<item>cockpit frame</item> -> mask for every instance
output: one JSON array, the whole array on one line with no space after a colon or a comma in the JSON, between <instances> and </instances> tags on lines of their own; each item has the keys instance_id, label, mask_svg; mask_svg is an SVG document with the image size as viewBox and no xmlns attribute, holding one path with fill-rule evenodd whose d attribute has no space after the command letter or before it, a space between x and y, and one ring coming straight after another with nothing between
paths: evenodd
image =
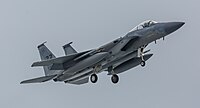
<instances>
[{"instance_id":1,"label":"cockpit frame","mask_svg":"<svg viewBox=\"0 0 200 108\"><path fill-rule=\"evenodd\" d=\"M148 20L146 21L145 21L141 23L137 26L133 28L130 32L138 30L149 27L156 24L157 22L152 20Z\"/></svg>"}]
</instances>

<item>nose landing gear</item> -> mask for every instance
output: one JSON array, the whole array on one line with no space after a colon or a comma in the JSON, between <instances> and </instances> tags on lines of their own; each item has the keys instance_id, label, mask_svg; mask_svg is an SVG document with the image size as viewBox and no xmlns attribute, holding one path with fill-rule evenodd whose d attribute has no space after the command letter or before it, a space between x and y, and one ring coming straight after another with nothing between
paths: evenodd
<instances>
[{"instance_id":1,"label":"nose landing gear","mask_svg":"<svg viewBox=\"0 0 200 108\"><path fill-rule=\"evenodd\" d=\"M146 62L145 61L141 61L140 64L143 68L146 64Z\"/></svg>"},{"instance_id":2,"label":"nose landing gear","mask_svg":"<svg viewBox=\"0 0 200 108\"><path fill-rule=\"evenodd\" d=\"M146 63L143 56L145 52L144 51L145 46L138 49L138 55L141 59L140 65L143 67L144 67Z\"/></svg>"}]
</instances>

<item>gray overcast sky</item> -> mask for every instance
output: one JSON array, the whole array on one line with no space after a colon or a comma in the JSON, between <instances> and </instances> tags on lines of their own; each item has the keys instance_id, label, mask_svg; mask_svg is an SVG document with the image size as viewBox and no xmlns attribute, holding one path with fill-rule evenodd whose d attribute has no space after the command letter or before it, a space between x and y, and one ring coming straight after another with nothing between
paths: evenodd
<instances>
[{"instance_id":1,"label":"gray overcast sky","mask_svg":"<svg viewBox=\"0 0 200 108\"><path fill-rule=\"evenodd\" d=\"M199 54L200 56L199 45L200 40L199 33L199 21L200 17L199 12L199 0L150 0L152 1L136 0L78 0L0 0L0 47L1 51L0 58L1 74L0 82L1 86L0 99L0 107L5 108L63 108L92 108L112 107L119 108L199 108L200 92L200 75ZM88 49L97 47L112 40L124 35L128 31L141 22L150 19L160 21L185 21L186 23L183 27L174 33L167 37L165 41L160 40L156 44L150 44L148 48L152 49L154 55L147 63L146 68L138 67L130 70L120 75L120 82L115 85L112 84L109 77L104 73L99 74L99 79L96 85L89 83L81 86L69 85L69 84L49 82L41 84L19 85L21 80L42 76L43 72L43 68L30 68L32 62L40 60L36 46L44 41L48 41L47 46L58 56L65 55L61 46L68 42L73 41L73 45L77 50L82 51Z\"/></svg>"}]
</instances>

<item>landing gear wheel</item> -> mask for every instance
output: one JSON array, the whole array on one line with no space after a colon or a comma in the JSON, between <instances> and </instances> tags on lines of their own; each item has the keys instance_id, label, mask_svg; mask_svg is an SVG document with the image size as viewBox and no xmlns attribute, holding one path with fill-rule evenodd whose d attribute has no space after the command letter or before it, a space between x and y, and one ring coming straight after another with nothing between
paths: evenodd
<instances>
[{"instance_id":1,"label":"landing gear wheel","mask_svg":"<svg viewBox=\"0 0 200 108\"><path fill-rule=\"evenodd\" d=\"M98 76L96 74L92 74L90 77L90 81L93 83L96 83L98 79Z\"/></svg>"},{"instance_id":2,"label":"landing gear wheel","mask_svg":"<svg viewBox=\"0 0 200 108\"><path fill-rule=\"evenodd\" d=\"M146 63L144 62L146 61L141 61L140 65L143 67L144 67Z\"/></svg>"},{"instance_id":3,"label":"landing gear wheel","mask_svg":"<svg viewBox=\"0 0 200 108\"><path fill-rule=\"evenodd\" d=\"M112 74L111 80L115 85L119 80L119 79L118 75L114 74L113 76Z\"/></svg>"}]
</instances>

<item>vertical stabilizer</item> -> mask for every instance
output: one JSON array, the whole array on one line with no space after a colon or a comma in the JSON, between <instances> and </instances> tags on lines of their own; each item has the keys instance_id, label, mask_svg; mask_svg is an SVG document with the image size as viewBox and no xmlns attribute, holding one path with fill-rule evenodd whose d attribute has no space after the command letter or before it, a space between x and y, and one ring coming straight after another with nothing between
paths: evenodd
<instances>
[{"instance_id":1,"label":"vertical stabilizer","mask_svg":"<svg viewBox=\"0 0 200 108\"><path fill-rule=\"evenodd\" d=\"M65 50L65 55L67 55L77 53L77 51L71 46L72 42L69 43L63 46L64 52Z\"/></svg>"},{"instance_id":2,"label":"vertical stabilizer","mask_svg":"<svg viewBox=\"0 0 200 108\"><path fill-rule=\"evenodd\" d=\"M56 58L55 56L45 45L46 42L43 43L39 45L38 45L37 49L38 48L40 54L41 60L46 60ZM50 66L43 66L44 70L46 76L51 75L53 75L57 73L57 71L55 70L50 70L52 65L48 65Z\"/></svg>"}]
</instances>

